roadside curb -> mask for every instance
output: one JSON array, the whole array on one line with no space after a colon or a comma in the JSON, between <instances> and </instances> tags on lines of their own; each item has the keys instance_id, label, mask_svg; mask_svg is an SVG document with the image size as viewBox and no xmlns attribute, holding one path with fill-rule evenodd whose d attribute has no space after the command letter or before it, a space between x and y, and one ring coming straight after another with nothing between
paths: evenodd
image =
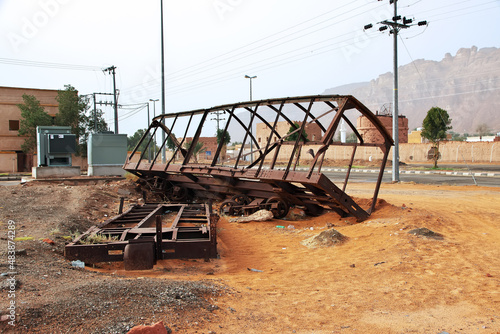
<instances>
[{"instance_id":1,"label":"roadside curb","mask_svg":"<svg viewBox=\"0 0 500 334\"><path fill-rule=\"evenodd\" d=\"M426 171L404 170L400 170L399 174L419 174L426 175L435 174L455 176L471 176L494 177L500 177L500 173L488 172L467 172L445 171ZM379 173L379 170L371 169L351 169L351 173ZM347 169L343 168L323 168L321 172L347 172ZM385 170L384 172L387 174L392 174L392 170ZM309 170L306 168L297 168L297 170Z\"/></svg>"}]
</instances>

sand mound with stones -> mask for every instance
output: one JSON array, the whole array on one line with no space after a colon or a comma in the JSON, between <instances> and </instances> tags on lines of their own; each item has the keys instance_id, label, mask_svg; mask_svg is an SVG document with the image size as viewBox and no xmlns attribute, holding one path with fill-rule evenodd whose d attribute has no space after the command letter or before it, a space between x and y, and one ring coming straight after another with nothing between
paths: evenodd
<instances>
[{"instance_id":1,"label":"sand mound with stones","mask_svg":"<svg viewBox=\"0 0 500 334\"><path fill-rule=\"evenodd\" d=\"M333 228L328 230L324 231L317 235L309 238L301 242L303 245L310 248L329 247L341 244L345 242L348 238Z\"/></svg>"}]
</instances>

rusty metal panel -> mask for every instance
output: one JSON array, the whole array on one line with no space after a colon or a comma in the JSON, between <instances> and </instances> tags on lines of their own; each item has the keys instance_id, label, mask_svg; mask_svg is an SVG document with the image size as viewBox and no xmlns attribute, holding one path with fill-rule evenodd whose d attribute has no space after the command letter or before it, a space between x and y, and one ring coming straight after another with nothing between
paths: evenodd
<instances>
[{"instance_id":1,"label":"rusty metal panel","mask_svg":"<svg viewBox=\"0 0 500 334\"><path fill-rule=\"evenodd\" d=\"M210 199L230 199L238 195L244 195L251 199L262 199L260 207L269 207L267 201L272 198L280 198L281 204L273 203L274 207L302 206L309 214L318 214L324 209L332 209L342 215L355 216L358 221L365 220L374 209L374 205L368 208L361 207L345 191L358 147L366 146L379 148L383 153L383 159L373 194L372 203L376 202L390 148L393 144L392 138L376 116L354 97L349 95L317 95L250 101L224 105L210 108L156 116L137 147L149 136L165 132L166 141L158 143L160 150L167 146L174 147L171 158L164 164L155 157L150 163L135 149L128 157L123 168L141 178L154 190L174 202L184 201L195 196ZM195 148L206 129L214 129L209 123L221 113L226 113L223 135L239 135L242 139L242 148L235 157L228 160L222 153L225 149L223 139L219 142L214 155L205 161L198 162L195 156ZM337 186L321 172L326 153L332 146L342 146L352 148L349 167L342 186ZM349 118L354 114L365 116L384 139L377 143L366 142ZM340 132L339 125L343 119L358 140L352 143L340 143L333 138ZM299 168L300 152L314 145L316 152L309 150L312 158L305 170ZM307 141L306 127L310 125L317 126L321 131L322 137ZM258 138L253 131L253 124L262 123L268 134L265 138ZM296 130L280 134L276 126L281 121ZM282 153L284 147L291 147L290 153L284 157ZM249 143L253 148L251 152L243 152ZM300 120L300 126L296 128L294 118ZM184 137L176 137L175 132L182 133ZM243 204L237 203L239 209ZM187 147L186 142L192 143Z\"/></svg>"}]
</instances>

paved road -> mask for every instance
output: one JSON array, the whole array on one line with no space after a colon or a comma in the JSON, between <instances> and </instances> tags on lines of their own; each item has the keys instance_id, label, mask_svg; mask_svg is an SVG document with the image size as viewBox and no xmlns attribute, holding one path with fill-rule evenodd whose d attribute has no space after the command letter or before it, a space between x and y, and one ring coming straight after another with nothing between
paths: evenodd
<instances>
[{"instance_id":1,"label":"paved road","mask_svg":"<svg viewBox=\"0 0 500 334\"><path fill-rule=\"evenodd\" d=\"M421 184L450 185L475 185L474 178L478 186L483 186L500 187L500 176L473 176L457 175L435 174L412 174L400 173L400 182L413 182ZM349 179L349 182L376 182L378 173L366 172L361 172L352 172ZM345 172L330 172L324 172L334 183L343 183L345 176ZM383 182L392 182L392 174L389 172L384 173Z\"/></svg>"}]
</instances>

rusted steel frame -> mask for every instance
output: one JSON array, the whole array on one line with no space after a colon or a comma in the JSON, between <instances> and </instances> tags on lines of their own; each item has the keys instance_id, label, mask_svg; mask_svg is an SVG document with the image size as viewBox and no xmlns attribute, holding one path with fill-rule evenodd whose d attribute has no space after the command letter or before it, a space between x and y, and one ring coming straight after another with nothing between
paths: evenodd
<instances>
[{"instance_id":1,"label":"rusted steel frame","mask_svg":"<svg viewBox=\"0 0 500 334\"><path fill-rule=\"evenodd\" d=\"M153 132L154 133L156 133L156 129L158 129L153 122L151 124L146 132L147 133L144 133L139 141L139 142L134 148L134 149L130 155L129 159L133 159L132 158L135 154L137 151L137 150L144 140L151 129L151 127L155 126L153 127L155 128ZM144 152L141 152L141 156L139 157L139 161L137 161L137 168L141 162L143 155L144 157ZM148 147L148 146L151 141L152 137L150 139L149 137L148 145L145 146Z\"/></svg>"},{"instance_id":2,"label":"rusted steel frame","mask_svg":"<svg viewBox=\"0 0 500 334\"><path fill-rule=\"evenodd\" d=\"M342 118L349 126L353 131L360 142L361 143L365 142L359 133L356 128L348 118L343 114L342 113ZM333 108L337 108L329 101L324 101L326 102L324 103ZM361 110L358 109L358 112L359 110L361 114L363 114Z\"/></svg>"},{"instance_id":3,"label":"rusted steel frame","mask_svg":"<svg viewBox=\"0 0 500 334\"><path fill-rule=\"evenodd\" d=\"M162 148L165 146L168 136L166 136L165 140L162 144L157 153L155 156L153 161L156 162L156 161L161 153L162 152ZM165 117L163 115L162 117L158 123L160 124L158 124L163 130L165 129L161 126L163 125L162 122L163 122ZM153 162L152 165L154 164Z\"/></svg>"},{"instance_id":4,"label":"rusted steel frame","mask_svg":"<svg viewBox=\"0 0 500 334\"><path fill-rule=\"evenodd\" d=\"M249 129L243 121L233 113L233 117L242 127L245 130L246 134L249 134L251 138L256 139L254 138L252 133L250 133ZM235 167L233 168L237 168L237 164L235 164ZM244 150L240 150L240 154L242 151ZM238 162L238 158L236 162L237 163Z\"/></svg>"},{"instance_id":5,"label":"rusted steel frame","mask_svg":"<svg viewBox=\"0 0 500 334\"><path fill-rule=\"evenodd\" d=\"M160 215L155 216L156 237L155 242L156 242L155 246L156 256L156 260L161 260L163 259L162 248L162 243L163 239L162 234L163 234L162 223L162 219Z\"/></svg>"},{"instance_id":6,"label":"rusted steel frame","mask_svg":"<svg viewBox=\"0 0 500 334\"><path fill-rule=\"evenodd\" d=\"M136 146L132 151L129 157L128 156L129 161L133 157L140 146L144 140L146 136L144 134L139 141L139 142ZM149 126L146 132L147 133L149 133L150 130L154 125L155 128L155 132L156 130L156 125L155 127L154 124L154 120Z\"/></svg>"},{"instance_id":7,"label":"rusted steel frame","mask_svg":"<svg viewBox=\"0 0 500 334\"><path fill-rule=\"evenodd\" d=\"M324 145L328 145L331 143L334 136L336 130L337 130L340 119L343 115L346 109L348 98L341 98L337 101L338 105L338 110L323 137L321 140L322 141Z\"/></svg>"},{"instance_id":8,"label":"rusted steel frame","mask_svg":"<svg viewBox=\"0 0 500 334\"><path fill-rule=\"evenodd\" d=\"M305 137L303 134L304 132L307 119L310 114L310 111L314 103L314 99L311 99L309 103L308 110L309 111L305 113L305 116L301 126L299 135L296 140L285 172L284 177L285 179L289 171L296 151L302 136L305 141ZM294 104L297 105L297 103Z\"/></svg>"},{"instance_id":9,"label":"rusted steel frame","mask_svg":"<svg viewBox=\"0 0 500 334\"><path fill-rule=\"evenodd\" d=\"M239 153L235 163L234 168L238 168L238 166L246 143L246 139L247 140L249 133L251 138L252 136L251 140L252 142L253 136L254 135L250 134L250 129L251 129L253 120L255 116L255 114L259 106L259 104L258 103L255 107L255 111L254 109L251 113L250 121L248 127L247 127L242 124L245 129L245 135L242 144L242 148ZM235 118L238 119L240 118Z\"/></svg>"},{"instance_id":10,"label":"rusted steel frame","mask_svg":"<svg viewBox=\"0 0 500 334\"><path fill-rule=\"evenodd\" d=\"M310 177L318 160L321 155L325 153L332 141L332 139L338 127L339 120L343 115L347 102L347 98L341 98L337 101L338 105L336 114L330 125L328 129L323 136L322 141L323 145L318 151L313 161L309 170L308 177ZM329 105L330 107L334 107L333 105Z\"/></svg>"},{"instance_id":11,"label":"rusted steel frame","mask_svg":"<svg viewBox=\"0 0 500 334\"><path fill-rule=\"evenodd\" d=\"M261 154L260 146L258 143L257 139L252 135L250 137L250 141L251 143L254 142L257 149L254 151L253 148L251 149L250 153L253 157L253 153L255 152L259 152L259 158L262 157L262 152ZM258 114L257 115L257 110L258 106L257 105L255 111L254 111L246 106L245 109L251 112L253 116L250 121L250 126L249 124L250 131L250 135L252 132L253 121ZM254 163L256 162L252 163L252 166L256 164ZM248 167L251 168L251 166Z\"/></svg>"},{"instance_id":12,"label":"rusted steel frame","mask_svg":"<svg viewBox=\"0 0 500 334\"><path fill-rule=\"evenodd\" d=\"M300 143L298 149L297 153L297 157L294 164L293 169L294 172L296 169L296 167L300 159L301 152L303 145L301 144Z\"/></svg>"},{"instance_id":13,"label":"rusted steel frame","mask_svg":"<svg viewBox=\"0 0 500 334\"><path fill-rule=\"evenodd\" d=\"M270 164L270 169L274 169L276 164L280 149L281 149L281 146L282 142L280 141L278 141L276 145L276 148L275 153L272 159L271 166Z\"/></svg>"},{"instance_id":14,"label":"rusted steel frame","mask_svg":"<svg viewBox=\"0 0 500 334\"><path fill-rule=\"evenodd\" d=\"M211 166L215 166L222 150L222 148L224 145L225 137L234 112L236 108L236 106L232 106L234 107L230 110L226 110L229 114L229 115L228 119L224 128L224 133L223 131L222 137L217 147L216 152L212 161Z\"/></svg>"},{"instance_id":15,"label":"rusted steel frame","mask_svg":"<svg viewBox=\"0 0 500 334\"><path fill-rule=\"evenodd\" d=\"M153 138L153 136L152 136L151 136L148 141L148 142L145 147L145 149L141 154L138 161L137 166L139 166L139 165L149 148L149 146ZM143 135L143 136L140 141L140 143L143 141L144 137L145 139L147 135L149 132L149 128ZM156 133L157 128L156 126L154 132L153 130L153 135ZM140 144L139 144L137 146L138 148ZM148 162L150 162L149 159Z\"/></svg>"},{"instance_id":16,"label":"rusted steel frame","mask_svg":"<svg viewBox=\"0 0 500 334\"><path fill-rule=\"evenodd\" d=\"M172 223L171 228L173 229L178 228L178 223L181 218L182 214L183 214L185 209L187 205L183 204L184 205L181 205L177 215L176 216L176 217Z\"/></svg>"},{"instance_id":17,"label":"rusted steel frame","mask_svg":"<svg viewBox=\"0 0 500 334\"><path fill-rule=\"evenodd\" d=\"M345 192L345 191L350 174L354 160L356 151L358 146L353 146L353 150L352 154L348 168L345 178L342 191Z\"/></svg>"},{"instance_id":18,"label":"rusted steel frame","mask_svg":"<svg viewBox=\"0 0 500 334\"><path fill-rule=\"evenodd\" d=\"M186 152L180 145L172 131L173 131L173 129L178 118L177 116L176 116L171 127L172 129L170 129L165 125L161 122L159 122L159 125L162 129L164 131L168 134L167 135L165 139L154 158L153 162L150 167L150 171L160 154L162 150L163 146L165 146L167 142L170 137L176 146L176 147L180 147L181 153L184 156Z\"/></svg>"},{"instance_id":19,"label":"rusted steel frame","mask_svg":"<svg viewBox=\"0 0 500 334\"><path fill-rule=\"evenodd\" d=\"M141 228L142 226L143 225L148 222L152 219L154 219L154 217L158 212L158 211L162 210L162 205L158 205L156 208L152 209L150 213L139 222L136 227L137 227Z\"/></svg>"},{"instance_id":20,"label":"rusted steel frame","mask_svg":"<svg viewBox=\"0 0 500 334\"><path fill-rule=\"evenodd\" d=\"M323 174L321 174L318 184L324 191L332 197L336 199L338 203L339 203L346 209L354 216L356 217L358 221L362 221L369 217L369 214L364 210L353 200L347 194L343 192Z\"/></svg>"},{"instance_id":21,"label":"rusted steel frame","mask_svg":"<svg viewBox=\"0 0 500 334\"><path fill-rule=\"evenodd\" d=\"M269 137L266 144L265 153L259 157L261 160L258 168L255 175L257 176L260 172L263 166L266 157L268 153L269 147L271 144L271 138L273 137L273 133L277 133L275 129L276 129L277 124L282 110L285 104L285 101L283 101L280 106L279 110L276 110L276 117L270 132ZM273 107L275 106L267 106L270 107L274 111ZM278 133L277 136L279 139L281 138ZM274 160L272 164L273 166L274 164ZM269 123L268 126L270 125Z\"/></svg>"},{"instance_id":22,"label":"rusted steel frame","mask_svg":"<svg viewBox=\"0 0 500 334\"><path fill-rule=\"evenodd\" d=\"M269 122L259 114L256 114L256 118L257 117L269 128L267 129L271 129L270 135L269 139L270 138L274 135L273 134L279 139L281 138L280 134L275 130L275 127L271 126ZM278 113L277 117L279 117L282 109L282 104L283 106L285 102L282 102L279 109L271 105L265 105L268 107L277 113Z\"/></svg>"},{"instance_id":23,"label":"rusted steel frame","mask_svg":"<svg viewBox=\"0 0 500 334\"><path fill-rule=\"evenodd\" d=\"M190 146L185 157L184 158L183 165L184 165L188 164L193 154L196 144L198 141L201 134L204 123L208 114L208 110L206 110L204 114L203 112L202 118L199 124Z\"/></svg>"},{"instance_id":24,"label":"rusted steel frame","mask_svg":"<svg viewBox=\"0 0 500 334\"><path fill-rule=\"evenodd\" d=\"M372 199L372 203L370 208L368 212L370 214L374 211L380 188L388 157L390 149L390 146L385 146L387 147L381 148L384 153L383 159L382 162L377 180L373 198Z\"/></svg>"},{"instance_id":25,"label":"rusted steel frame","mask_svg":"<svg viewBox=\"0 0 500 334\"><path fill-rule=\"evenodd\" d=\"M180 149L182 152L182 145L183 145L193 117L194 115L194 113L193 112L190 116L183 138L179 144L179 146L177 146L171 158L166 165L164 170L167 170L168 167L175 158L176 155L179 151ZM185 157L185 155L182 156Z\"/></svg>"},{"instance_id":26,"label":"rusted steel frame","mask_svg":"<svg viewBox=\"0 0 500 334\"><path fill-rule=\"evenodd\" d=\"M350 97L349 102L351 104L363 114L377 129L383 137L384 139L385 144L388 145L392 146L394 143L392 137L389 133L385 127L377 117L362 104L356 99L354 97Z\"/></svg>"},{"instance_id":27,"label":"rusted steel frame","mask_svg":"<svg viewBox=\"0 0 500 334\"><path fill-rule=\"evenodd\" d=\"M322 101L326 103L331 107L331 109L330 110L325 112L319 116L315 118L313 118L310 122L309 120L309 124L313 124L312 123L317 121L328 114L334 111L336 111L339 109L336 107L332 105L334 104L329 104L326 102L330 102L328 101ZM326 131L325 129L324 132Z\"/></svg>"},{"instance_id":28,"label":"rusted steel frame","mask_svg":"<svg viewBox=\"0 0 500 334\"><path fill-rule=\"evenodd\" d=\"M325 151L321 153L321 158L319 163L318 170L318 171L316 172L321 173L321 169L323 164L325 155L326 155L326 151ZM310 171L311 174L313 172L311 171L315 168L313 167Z\"/></svg>"},{"instance_id":29,"label":"rusted steel frame","mask_svg":"<svg viewBox=\"0 0 500 334\"><path fill-rule=\"evenodd\" d=\"M314 122L318 125L323 132L326 132L326 130L322 124L319 120L320 117L316 118L311 114L310 115L310 110L308 110L298 103L295 103L296 106L307 114L311 117L311 121L308 122L308 124L312 124Z\"/></svg>"}]
</instances>

